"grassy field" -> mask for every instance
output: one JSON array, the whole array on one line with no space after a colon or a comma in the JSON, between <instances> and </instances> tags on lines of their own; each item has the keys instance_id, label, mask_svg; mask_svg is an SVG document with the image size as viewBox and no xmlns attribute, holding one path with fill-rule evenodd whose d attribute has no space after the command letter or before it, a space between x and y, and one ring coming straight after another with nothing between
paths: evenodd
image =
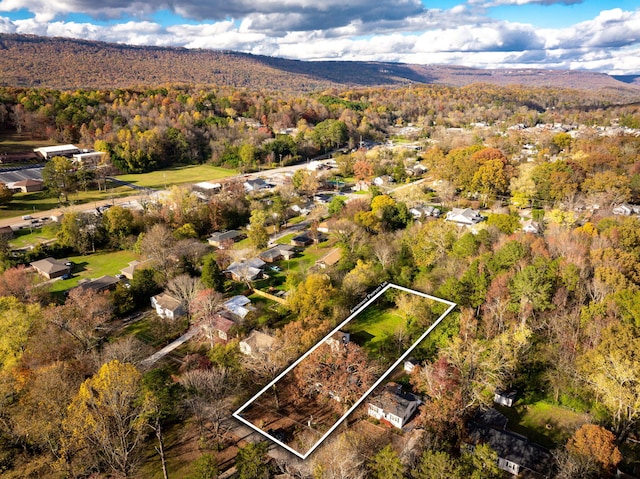
<instances>
[{"instance_id":1,"label":"grassy field","mask_svg":"<svg viewBox=\"0 0 640 479\"><path fill-rule=\"evenodd\" d=\"M88 255L68 257L68 259L74 263L72 270L73 277L71 279L54 281L51 290L54 292L66 290L76 286L81 279L94 279L104 275L114 275L120 273L121 269L127 266L130 262L140 257L132 251L115 251L117 252L97 253Z\"/></svg>"},{"instance_id":2,"label":"grassy field","mask_svg":"<svg viewBox=\"0 0 640 479\"><path fill-rule=\"evenodd\" d=\"M509 408L497 405L497 409L509 419L508 428L517 433L525 435L532 441L549 448L564 444L571 435L583 424L589 421L589 414L579 413L563 407L555 405L545 401L538 401L531 404L524 404Z\"/></svg>"},{"instance_id":3,"label":"grassy field","mask_svg":"<svg viewBox=\"0 0 640 479\"><path fill-rule=\"evenodd\" d=\"M1 130L0 133L0 153L18 153L26 151L31 151L35 148L54 145L57 143L47 140L31 140L28 135L18 133L14 131Z\"/></svg>"},{"instance_id":4,"label":"grassy field","mask_svg":"<svg viewBox=\"0 0 640 479\"><path fill-rule=\"evenodd\" d=\"M48 196L44 190L39 192L25 193L19 193L14 196L12 202L7 206L0 208L0 219L16 217L37 212L53 210L61 207L58 199ZM129 196L133 193L132 188L122 186L115 188L109 188L106 192L94 190L86 191L82 191L69 195L69 204L84 204L113 198Z\"/></svg>"},{"instance_id":5,"label":"grassy field","mask_svg":"<svg viewBox=\"0 0 640 479\"><path fill-rule=\"evenodd\" d=\"M237 170L228 169L206 165L187 165L148 173L120 175L118 179L135 184L135 185L157 189L163 189L168 186L172 185L192 183L220 179L238 174Z\"/></svg>"},{"instance_id":6,"label":"grassy field","mask_svg":"<svg viewBox=\"0 0 640 479\"><path fill-rule=\"evenodd\" d=\"M394 333L397 327L406 323L403 317L393 309L377 307L374 303L368 307L348 324L347 331L352 334L352 340L372 352L377 350L379 345L387 338Z\"/></svg>"},{"instance_id":7,"label":"grassy field","mask_svg":"<svg viewBox=\"0 0 640 479\"><path fill-rule=\"evenodd\" d=\"M25 228L14 232L14 238L9 241L9 245L14 249L23 248L32 245L36 245L53 239L56 237L59 227L57 224L54 224L39 228Z\"/></svg>"}]
</instances>

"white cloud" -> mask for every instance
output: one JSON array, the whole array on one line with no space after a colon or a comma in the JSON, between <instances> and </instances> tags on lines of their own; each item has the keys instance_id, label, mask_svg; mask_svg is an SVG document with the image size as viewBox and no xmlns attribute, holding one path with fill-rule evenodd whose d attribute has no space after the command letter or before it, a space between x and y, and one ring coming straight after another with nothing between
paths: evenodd
<instances>
[{"instance_id":1,"label":"white cloud","mask_svg":"<svg viewBox=\"0 0 640 479\"><path fill-rule=\"evenodd\" d=\"M236 50L250 53L306 60L360 60L431 64L443 63L496 68L561 68L584 69L629 74L640 73L640 11L624 11L618 8L604 11L593 19L562 29L539 29L532 25L492 20L463 5L448 10L429 10L401 19L391 17L368 20L361 16L329 28L297 29L289 26L299 26L309 17L298 13L256 12L238 19L228 18L220 21L173 25L168 27L142 19L114 24L98 24L58 21L44 22L36 18L13 21L0 16L0 32L60 36L142 45L175 46ZM279 2L265 0L259 3L263 10L280 8L284 5L306 6L307 0L286 0ZM414 0L391 0L384 3L385 9L394 4L412 5ZM104 8L115 8L119 0L106 0ZM330 0L315 10L337 4L338 0ZM0 6L7 7L15 0L0 0ZM92 0L57 0L58 4L64 1L69 3ZM361 7L366 1L357 0L356 7ZM32 4L38 0L24 0Z\"/></svg>"},{"instance_id":2,"label":"white cloud","mask_svg":"<svg viewBox=\"0 0 640 479\"><path fill-rule=\"evenodd\" d=\"M484 8L503 6L519 6L532 4L541 5L553 5L558 4L567 5L571 5L583 3L583 0L469 0L469 4L480 6Z\"/></svg>"}]
</instances>

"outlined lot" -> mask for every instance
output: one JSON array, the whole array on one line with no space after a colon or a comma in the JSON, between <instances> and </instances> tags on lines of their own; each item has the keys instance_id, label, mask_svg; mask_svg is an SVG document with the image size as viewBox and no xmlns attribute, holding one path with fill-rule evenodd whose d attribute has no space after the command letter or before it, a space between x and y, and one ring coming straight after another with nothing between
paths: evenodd
<instances>
[{"instance_id":1,"label":"outlined lot","mask_svg":"<svg viewBox=\"0 0 640 479\"><path fill-rule=\"evenodd\" d=\"M455 303L394 284L386 283L381 285L353 310L348 317L311 349L275 378L234 413L234 417L302 459L306 459L367 397L377 386L383 382L455 307ZM350 340L343 340L345 332Z\"/></svg>"}]
</instances>

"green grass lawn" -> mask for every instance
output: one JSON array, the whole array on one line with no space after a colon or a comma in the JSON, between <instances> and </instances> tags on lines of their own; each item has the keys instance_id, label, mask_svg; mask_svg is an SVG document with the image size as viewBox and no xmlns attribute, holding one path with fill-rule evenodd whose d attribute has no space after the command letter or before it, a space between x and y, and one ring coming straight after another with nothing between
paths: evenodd
<instances>
[{"instance_id":1,"label":"green grass lawn","mask_svg":"<svg viewBox=\"0 0 640 479\"><path fill-rule=\"evenodd\" d=\"M187 165L146 173L121 175L116 178L121 180L136 184L138 186L160 189L173 185L199 182L219 179L239 174L237 170L229 169L207 165Z\"/></svg>"},{"instance_id":2,"label":"green grass lawn","mask_svg":"<svg viewBox=\"0 0 640 479\"><path fill-rule=\"evenodd\" d=\"M387 308L382 308L372 304L350 322L345 329L351 333L353 341L371 352L375 352L384 340L394 333L397 327L405 324L405 320L395 309Z\"/></svg>"},{"instance_id":3,"label":"green grass lawn","mask_svg":"<svg viewBox=\"0 0 640 479\"><path fill-rule=\"evenodd\" d=\"M94 279L104 275L114 275L120 273L121 269L127 266L129 262L140 258L137 254L131 251L118 251L114 252L97 253L81 256L75 256L67 258L74 263L72 270L73 277L71 279L54 281L51 289L52 293L66 290L76 286L81 279Z\"/></svg>"},{"instance_id":4,"label":"green grass lawn","mask_svg":"<svg viewBox=\"0 0 640 479\"><path fill-rule=\"evenodd\" d=\"M14 232L14 238L9 241L10 247L15 249L22 248L32 245L37 245L55 238L59 229L57 223L39 228L25 228Z\"/></svg>"},{"instance_id":5,"label":"green grass lawn","mask_svg":"<svg viewBox=\"0 0 640 479\"><path fill-rule=\"evenodd\" d=\"M12 202L7 206L0 208L0 219L16 217L37 212L53 210L61 207L57 198L51 197L44 191L39 192L25 193L19 193L14 196ZM69 195L69 204L84 204L111 198L122 197L128 196L132 194L132 189L127 187L119 187L115 188L109 188L106 192L94 190L86 191L81 191Z\"/></svg>"},{"instance_id":6,"label":"green grass lawn","mask_svg":"<svg viewBox=\"0 0 640 479\"><path fill-rule=\"evenodd\" d=\"M499 406L495 407L509 419L507 428L519 434L524 435L534 442L546 447L551 448L565 444L568 438L583 424L589 421L589 414L579 413L563 407L555 405L545 401L538 401L531 404L517 404L511 408Z\"/></svg>"}]
</instances>

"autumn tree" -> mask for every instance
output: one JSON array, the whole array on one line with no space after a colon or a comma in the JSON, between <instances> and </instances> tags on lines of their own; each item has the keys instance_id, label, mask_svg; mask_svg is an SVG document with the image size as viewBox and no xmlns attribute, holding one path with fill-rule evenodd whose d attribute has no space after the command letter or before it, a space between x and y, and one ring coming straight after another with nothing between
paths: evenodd
<instances>
[{"instance_id":1,"label":"autumn tree","mask_svg":"<svg viewBox=\"0 0 640 479\"><path fill-rule=\"evenodd\" d=\"M301 318L323 318L327 312L335 291L328 276L317 273L313 273L308 275L304 281L297 285L290 295L287 303L289 308Z\"/></svg>"},{"instance_id":2,"label":"autumn tree","mask_svg":"<svg viewBox=\"0 0 640 479\"><path fill-rule=\"evenodd\" d=\"M40 307L36 304L23 304L14 297L0 297L0 371L8 369L18 364L33 328L40 316Z\"/></svg>"},{"instance_id":3,"label":"autumn tree","mask_svg":"<svg viewBox=\"0 0 640 479\"><path fill-rule=\"evenodd\" d=\"M400 460L397 454L391 445L387 445L373 456L369 464L369 468L371 472L371 477L377 479L401 479L405 477L403 473L404 469Z\"/></svg>"},{"instance_id":4,"label":"autumn tree","mask_svg":"<svg viewBox=\"0 0 640 479\"><path fill-rule=\"evenodd\" d=\"M59 199L62 198L66 203L68 200L68 195L76 191L76 179L73 164L68 158L61 156L53 156L46 164L42 172L44 186L51 194Z\"/></svg>"},{"instance_id":5,"label":"autumn tree","mask_svg":"<svg viewBox=\"0 0 640 479\"><path fill-rule=\"evenodd\" d=\"M302 396L313 398L319 396L323 399L336 398L336 405L349 406L361 397L373 383L379 368L375 363L368 359L366 354L360 347L353 343L348 343L340 349L324 344L317 348L294 369L294 378L295 386L300 392Z\"/></svg>"},{"instance_id":6,"label":"autumn tree","mask_svg":"<svg viewBox=\"0 0 640 479\"><path fill-rule=\"evenodd\" d=\"M611 432L600 426L592 424L583 424L573 435L567 443L566 448L571 453L579 455L596 461L604 474L610 474L612 470L622 459L622 455L616 445L616 438Z\"/></svg>"},{"instance_id":7,"label":"autumn tree","mask_svg":"<svg viewBox=\"0 0 640 479\"><path fill-rule=\"evenodd\" d=\"M411 472L411 477L415 479L455 479L461 477L461 472L456 460L446 452L440 451L425 450L420 457L417 465Z\"/></svg>"},{"instance_id":8,"label":"autumn tree","mask_svg":"<svg viewBox=\"0 0 640 479\"><path fill-rule=\"evenodd\" d=\"M11 189L7 187L5 183L0 183L0 206L4 206L9 204L12 201L14 193Z\"/></svg>"},{"instance_id":9,"label":"autumn tree","mask_svg":"<svg viewBox=\"0 0 640 479\"><path fill-rule=\"evenodd\" d=\"M267 218L266 211L256 209L252 211L250 221L250 227L248 233L248 237L252 244L258 249L262 249L266 247L269 240L269 236L266 228Z\"/></svg>"},{"instance_id":10,"label":"autumn tree","mask_svg":"<svg viewBox=\"0 0 640 479\"><path fill-rule=\"evenodd\" d=\"M640 349L640 339L632 326L624 324L611 326L602 331L601 340L595 349L587 352L579 359L581 372L592 388L598 393L600 400L611 416L615 432L619 438L624 438L640 416L640 360L637 356Z\"/></svg>"},{"instance_id":11,"label":"autumn tree","mask_svg":"<svg viewBox=\"0 0 640 479\"><path fill-rule=\"evenodd\" d=\"M149 402L142 399L142 376L134 366L114 360L103 365L97 373L83 383L69 406L63 426L68 435L63 442L64 457L70 462L80 458L80 465L87 467L91 464L110 470L125 477L129 476L139 462L142 442L148 431L145 419L148 415Z\"/></svg>"}]
</instances>

